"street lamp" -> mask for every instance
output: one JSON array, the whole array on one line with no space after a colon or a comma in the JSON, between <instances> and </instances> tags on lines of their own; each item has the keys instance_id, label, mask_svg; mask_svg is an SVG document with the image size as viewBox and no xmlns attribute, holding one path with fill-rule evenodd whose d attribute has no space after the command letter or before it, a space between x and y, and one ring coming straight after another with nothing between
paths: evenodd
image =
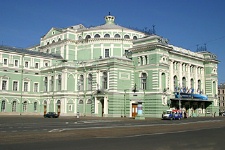
<instances>
[{"instance_id":1,"label":"street lamp","mask_svg":"<svg viewBox=\"0 0 225 150\"><path fill-rule=\"evenodd\" d=\"M181 110L181 94L180 93L181 89L179 87L179 110Z\"/></svg>"},{"instance_id":2,"label":"street lamp","mask_svg":"<svg viewBox=\"0 0 225 150\"><path fill-rule=\"evenodd\" d=\"M22 91L23 93L22 87L23 89L23 76L24 66L23 61L24 63L23 59L24 61L24 54L22 54L22 58L21 63L22 67L21 65L21 79L20 88L21 92L21 96L20 100L21 98L20 103L21 106L20 111L20 115L22 115L22 99L23 95Z\"/></svg>"},{"instance_id":3,"label":"street lamp","mask_svg":"<svg viewBox=\"0 0 225 150\"><path fill-rule=\"evenodd\" d=\"M127 90L128 90L130 89L125 89L124 92L125 92L124 95L124 117L126 117L126 94ZM121 116L122 118L122 115Z\"/></svg>"}]
</instances>

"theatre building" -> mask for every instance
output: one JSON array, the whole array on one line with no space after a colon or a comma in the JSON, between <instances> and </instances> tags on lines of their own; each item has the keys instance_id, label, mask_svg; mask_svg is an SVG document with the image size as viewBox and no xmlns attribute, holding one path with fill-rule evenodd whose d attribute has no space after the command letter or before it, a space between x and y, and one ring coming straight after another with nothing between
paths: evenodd
<instances>
[{"instance_id":1,"label":"theatre building","mask_svg":"<svg viewBox=\"0 0 225 150\"><path fill-rule=\"evenodd\" d=\"M6 46L0 46L0 90L1 94L0 101L0 115L42 115L48 112L56 112L61 116L76 116L78 112L80 116L121 117L131 117L136 118L155 117L160 118L164 110L171 109L180 109L184 112L193 117L210 115L215 112L219 114L219 108L217 95L218 89L218 78L217 69L218 61L215 55L206 50L195 52L170 44L167 39L153 33L136 30L117 25L115 22L115 16L108 14L105 18L105 24L88 28L81 24L65 28L51 28L45 35L40 38L39 44L29 48L23 49Z\"/></svg>"}]
</instances>

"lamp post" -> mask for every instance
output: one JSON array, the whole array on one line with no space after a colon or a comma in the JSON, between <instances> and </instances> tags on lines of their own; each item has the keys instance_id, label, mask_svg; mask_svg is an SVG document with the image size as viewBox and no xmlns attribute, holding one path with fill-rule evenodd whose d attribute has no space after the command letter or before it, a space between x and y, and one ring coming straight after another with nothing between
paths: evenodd
<instances>
[{"instance_id":1,"label":"lamp post","mask_svg":"<svg viewBox=\"0 0 225 150\"><path fill-rule=\"evenodd\" d=\"M21 93L20 97L21 95L20 100L20 107L21 105L20 111L20 115L22 115L22 99L23 95L22 91L23 93L22 87L23 89L23 76L24 66L23 61L24 63L23 59L24 61L24 54L22 54L22 58L21 63L22 67L21 65L21 78L20 89Z\"/></svg>"},{"instance_id":2,"label":"lamp post","mask_svg":"<svg viewBox=\"0 0 225 150\"><path fill-rule=\"evenodd\" d=\"M180 89L179 92L179 110L181 110L181 98Z\"/></svg>"},{"instance_id":3,"label":"lamp post","mask_svg":"<svg viewBox=\"0 0 225 150\"><path fill-rule=\"evenodd\" d=\"M126 117L126 94L127 90L128 90L130 89L125 89L124 92L124 117Z\"/></svg>"}]
</instances>

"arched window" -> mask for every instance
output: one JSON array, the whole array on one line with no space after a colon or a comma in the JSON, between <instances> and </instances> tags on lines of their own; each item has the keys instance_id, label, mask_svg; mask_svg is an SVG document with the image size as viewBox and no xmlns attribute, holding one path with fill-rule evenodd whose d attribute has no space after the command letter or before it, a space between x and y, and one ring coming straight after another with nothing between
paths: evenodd
<instances>
[{"instance_id":1,"label":"arched window","mask_svg":"<svg viewBox=\"0 0 225 150\"><path fill-rule=\"evenodd\" d=\"M55 43L54 39L52 42L53 43Z\"/></svg>"},{"instance_id":2,"label":"arched window","mask_svg":"<svg viewBox=\"0 0 225 150\"><path fill-rule=\"evenodd\" d=\"M177 92L178 90L178 83L177 76L174 76L173 78L174 82L173 80L174 84L174 91Z\"/></svg>"},{"instance_id":3,"label":"arched window","mask_svg":"<svg viewBox=\"0 0 225 150\"><path fill-rule=\"evenodd\" d=\"M61 80L61 75L58 75L58 91L61 91L61 84L62 78Z\"/></svg>"},{"instance_id":4,"label":"arched window","mask_svg":"<svg viewBox=\"0 0 225 150\"><path fill-rule=\"evenodd\" d=\"M4 99L1 104L1 112L5 112L6 104Z\"/></svg>"},{"instance_id":5,"label":"arched window","mask_svg":"<svg viewBox=\"0 0 225 150\"><path fill-rule=\"evenodd\" d=\"M147 66L148 62L148 56L145 56L145 63Z\"/></svg>"},{"instance_id":6,"label":"arched window","mask_svg":"<svg viewBox=\"0 0 225 150\"><path fill-rule=\"evenodd\" d=\"M13 101L12 106L12 112L16 112L16 101Z\"/></svg>"},{"instance_id":7,"label":"arched window","mask_svg":"<svg viewBox=\"0 0 225 150\"><path fill-rule=\"evenodd\" d=\"M93 79L92 74L89 74L88 77L88 90L92 90L92 85Z\"/></svg>"},{"instance_id":8,"label":"arched window","mask_svg":"<svg viewBox=\"0 0 225 150\"><path fill-rule=\"evenodd\" d=\"M54 91L54 79L55 81L54 76L51 76L50 85L51 92L52 91Z\"/></svg>"},{"instance_id":9,"label":"arched window","mask_svg":"<svg viewBox=\"0 0 225 150\"><path fill-rule=\"evenodd\" d=\"M103 72L102 81L102 87L103 89L107 89L108 87L108 77L107 72Z\"/></svg>"},{"instance_id":10,"label":"arched window","mask_svg":"<svg viewBox=\"0 0 225 150\"><path fill-rule=\"evenodd\" d=\"M146 86L147 82L147 74L146 73L142 73L141 76L141 88L144 90L146 90L147 84Z\"/></svg>"},{"instance_id":11,"label":"arched window","mask_svg":"<svg viewBox=\"0 0 225 150\"><path fill-rule=\"evenodd\" d=\"M34 102L34 112L37 112L37 102Z\"/></svg>"},{"instance_id":12,"label":"arched window","mask_svg":"<svg viewBox=\"0 0 225 150\"><path fill-rule=\"evenodd\" d=\"M49 78L45 77L44 82L44 91L47 92L48 88L48 79Z\"/></svg>"},{"instance_id":13,"label":"arched window","mask_svg":"<svg viewBox=\"0 0 225 150\"><path fill-rule=\"evenodd\" d=\"M191 83L190 87L191 85L191 88L194 88L194 82L193 77L190 81Z\"/></svg>"},{"instance_id":14,"label":"arched window","mask_svg":"<svg viewBox=\"0 0 225 150\"><path fill-rule=\"evenodd\" d=\"M82 36L80 36L79 35L78 40L82 40Z\"/></svg>"},{"instance_id":15,"label":"arched window","mask_svg":"<svg viewBox=\"0 0 225 150\"><path fill-rule=\"evenodd\" d=\"M105 33L104 38L109 38L111 36L108 34L106 34Z\"/></svg>"},{"instance_id":16,"label":"arched window","mask_svg":"<svg viewBox=\"0 0 225 150\"><path fill-rule=\"evenodd\" d=\"M133 36L133 40L137 40L137 36Z\"/></svg>"},{"instance_id":17,"label":"arched window","mask_svg":"<svg viewBox=\"0 0 225 150\"><path fill-rule=\"evenodd\" d=\"M27 101L24 101L23 106L23 112L27 112Z\"/></svg>"},{"instance_id":18,"label":"arched window","mask_svg":"<svg viewBox=\"0 0 225 150\"><path fill-rule=\"evenodd\" d=\"M59 38L58 41L61 41L61 38Z\"/></svg>"},{"instance_id":19,"label":"arched window","mask_svg":"<svg viewBox=\"0 0 225 150\"><path fill-rule=\"evenodd\" d=\"M141 57L140 55L140 62L142 66L144 64L143 59L142 55Z\"/></svg>"},{"instance_id":20,"label":"arched window","mask_svg":"<svg viewBox=\"0 0 225 150\"><path fill-rule=\"evenodd\" d=\"M201 80L198 80L198 87L197 92L200 92L201 88Z\"/></svg>"},{"instance_id":21,"label":"arched window","mask_svg":"<svg viewBox=\"0 0 225 150\"><path fill-rule=\"evenodd\" d=\"M213 81L213 87L212 85L213 89L213 93L216 97L216 83L217 82ZM203 93L203 92L202 91L202 93Z\"/></svg>"},{"instance_id":22,"label":"arched window","mask_svg":"<svg viewBox=\"0 0 225 150\"><path fill-rule=\"evenodd\" d=\"M78 83L78 90L82 91L81 90L83 91L84 89L84 76L82 75L80 75Z\"/></svg>"},{"instance_id":23,"label":"arched window","mask_svg":"<svg viewBox=\"0 0 225 150\"><path fill-rule=\"evenodd\" d=\"M162 73L161 76L161 86L163 91L166 91L166 77L165 73Z\"/></svg>"},{"instance_id":24,"label":"arched window","mask_svg":"<svg viewBox=\"0 0 225 150\"><path fill-rule=\"evenodd\" d=\"M100 38L100 36L101 35L97 34L93 37L96 38Z\"/></svg>"},{"instance_id":25,"label":"arched window","mask_svg":"<svg viewBox=\"0 0 225 150\"><path fill-rule=\"evenodd\" d=\"M126 35L125 34L124 39L130 39L130 36L128 35Z\"/></svg>"},{"instance_id":26,"label":"arched window","mask_svg":"<svg viewBox=\"0 0 225 150\"><path fill-rule=\"evenodd\" d=\"M87 104L91 104L92 103L91 99L88 99L87 102Z\"/></svg>"},{"instance_id":27,"label":"arched window","mask_svg":"<svg viewBox=\"0 0 225 150\"><path fill-rule=\"evenodd\" d=\"M114 38L120 38L121 36L119 34L115 34Z\"/></svg>"},{"instance_id":28,"label":"arched window","mask_svg":"<svg viewBox=\"0 0 225 150\"><path fill-rule=\"evenodd\" d=\"M61 101L59 100L57 100L57 105L61 105Z\"/></svg>"},{"instance_id":29,"label":"arched window","mask_svg":"<svg viewBox=\"0 0 225 150\"><path fill-rule=\"evenodd\" d=\"M185 88L186 88L186 78L184 76L182 79L182 87Z\"/></svg>"},{"instance_id":30,"label":"arched window","mask_svg":"<svg viewBox=\"0 0 225 150\"><path fill-rule=\"evenodd\" d=\"M87 40L91 38L90 34L89 36L88 34L85 39Z\"/></svg>"},{"instance_id":31,"label":"arched window","mask_svg":"<svg viewBox=\"0 0 225 150\"><path fill-rule=\"evenodd\" d=\"M83 100L79 100L79 104L83 104Z\"/></svg>"}]
</instances>

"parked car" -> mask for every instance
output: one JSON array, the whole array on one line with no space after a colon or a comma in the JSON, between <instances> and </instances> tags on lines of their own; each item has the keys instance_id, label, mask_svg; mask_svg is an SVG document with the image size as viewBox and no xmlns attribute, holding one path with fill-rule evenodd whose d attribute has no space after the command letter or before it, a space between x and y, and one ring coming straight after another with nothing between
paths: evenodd
<instances>
[{"instance_id":1,"label":"parked car","mask_svg":"<svg viewBox=\"0 0 225 150\"><path fill-rule=\"evenodd\" d=\"M58 118L59 116L57 113L53 112L49 112L45 114L44 113L44 118Z\"/></svg>"},{"instance_id":2,"label":"parked car","mask_svg":"<svg viewBox=\"0 0 225 150\"><path fill-rule=\"evenodd\" d=\"M182 119L183 115L182 117L182 112L179 110L168 110L162 114L162 118L163 120L167 119L172 120L178 120Z\"/></svg>"},{"instance_id":3,"label":"parked car","mask_svg":"<svg viewBox=\"0 0 225 150\"><path fill-rule=\"evenodd\" d=\"M219 116L225 116L225 112L219 112Z\"/></svg>"}]
</instances>

